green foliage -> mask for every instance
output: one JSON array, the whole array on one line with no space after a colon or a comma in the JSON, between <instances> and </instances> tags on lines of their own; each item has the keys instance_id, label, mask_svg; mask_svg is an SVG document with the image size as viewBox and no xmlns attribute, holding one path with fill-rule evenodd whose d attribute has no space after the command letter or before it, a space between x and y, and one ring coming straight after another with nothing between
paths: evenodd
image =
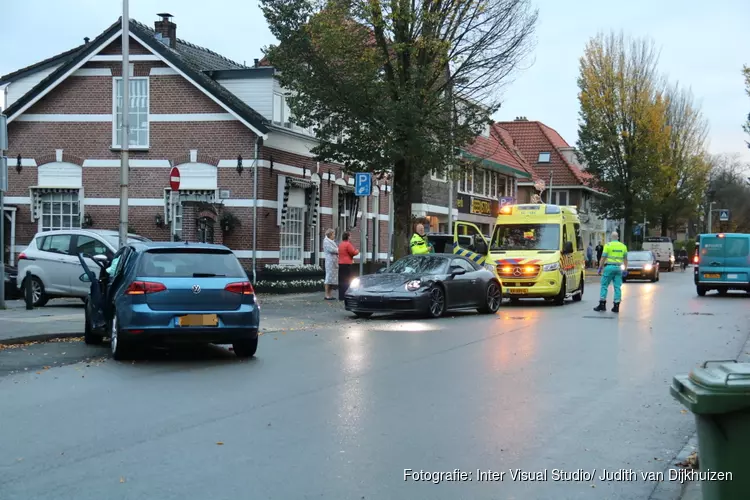
<instances>
[{"instance_id":1,"label":"green foliage","mask_svg":"<svg viewBox=\"0 0 750 500\"><path fill-rule=\"evenodd\" d=\"M303 127L313 127L320 142L313 150L320 160L340 163L350 172L363 171L393 175L396 256L406 253L411 205L409 187L417 178L455 162L455 149L471 142L488 123L489 117L499 106L499 88L526 54L536 18L528 0L426 0L382 2L378 0L333 0L320 4L306 0L261 0L262 11L279 43L266 49L267 59L277 70L279 83L289 93L288 102L296 123Z\"/></svg>"},{"instance_id":2,"label":"green foliage","mask_svg":"<svg viewBox=\"0 0 750 500\"><path fill-rule=\"evenodd\" d=\"M716 155L711 160L711 176L709 190L709 197L706 201L706 210L712 200L714 203L714 209L730 209L730 221L722 225L718 220L718 214L714 211L713 218L713 231L750 233L750 180L750 165L742 161L739 155Z\"/></svg>"},{"instance_id":3,"label":"green foliage","mask_svg":"<svg viewBox=\"0 0 750 500\"><path fill-rule=\"evenodd\" d=\"M657 191L656 179L663 168L662 160L670 137L665 122L666 104L659 89L659 77L657 73L657 56L652 44L644 40L630 40L621 35L611 34L607 36L601 34L589 41L580 62L579 89L580 112L578 149L587 169L594 177L594 184L610 196L599 199L594 210L609 218L624 219L625 225L623 232L626 239L632 236L631 225L634 218L646 212L650 200Z\"/></svg>"}]
</instances>

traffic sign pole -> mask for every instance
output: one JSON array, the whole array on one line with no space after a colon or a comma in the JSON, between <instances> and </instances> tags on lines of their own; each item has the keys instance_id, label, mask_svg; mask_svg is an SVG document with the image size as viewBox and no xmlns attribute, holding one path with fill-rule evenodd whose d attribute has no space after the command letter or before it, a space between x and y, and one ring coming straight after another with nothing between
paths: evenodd
<instances>
[{"instance_id":1,"label":"traffic sign pole","mask_svg":"<svg viewBox=\"0 0 750 500\"><path fill-rule=\"evenodd\" d=\"M361 277L364 273L364 263L367 252L367 222L368 200L372 190L372 173L355 173L355 195L363 198L364 202L362 206L362 211L360 231L361 238L360 245L360 270L359 274Z\"/></svg>"}]
</instances>

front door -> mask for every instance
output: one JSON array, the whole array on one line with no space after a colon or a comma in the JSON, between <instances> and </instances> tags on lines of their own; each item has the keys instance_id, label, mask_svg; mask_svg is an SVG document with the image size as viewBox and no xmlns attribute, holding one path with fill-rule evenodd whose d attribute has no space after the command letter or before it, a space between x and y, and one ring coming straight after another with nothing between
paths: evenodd
<instances>
[{"instance_id":1,"label":"front door","mask_svg":"<svg viewBox=\"0 0 750 500\"><path fill-rule=\"evenodd\" d=\"M214 243L214 220L208 217L201 217L198 222L198 241L202 243Z\"/></svg>"},{"instance_id":2,"label":"front door","mask_svg":"<svg viewBox=\"0 0 750 500\"><path fill-rule=\"evenodd\" d=\"M453 239L453 253L463 256L479 265L483 265L487 257L489 249L488 242L479 228L474 223L459 221L454 224Z\"/></svg>"},{"instance_id":3,"label":"front door","mask_svg":"<svg viewBox=\"0 0 750 500\"><path fill-rule=\"evenodd\" d=\"M97 264L90 258L96 255L106 255L108 259L112 259L113 255L112 251L100 240L91 236L79 235L75 235L72 246L73 248L73 255L77 257L80 253L84 255L86 263L90 270L98 269ZM89 293L90 283L82 282L74 277L72 283L72 287L75 291L77 295L84 296ZM79 261L75 263L79 265L75 272L77 278L84 270Z\"/></svg>"},{"instance_id":4,"label":"front door","mask_svg":"<svg viewBox=\"0 0 750 500\"><path fill-rule=\"evenodd\" d=\"M472 280L476 282L476 270L464 259L457 258L451 260L449 271L453 268L459 268L464 270L465 274L457 275L445 281L448 291L448 301L452 307L466 307L476 304L476 298L472 294L473 287Z\"/></svg>"}]
</instances>

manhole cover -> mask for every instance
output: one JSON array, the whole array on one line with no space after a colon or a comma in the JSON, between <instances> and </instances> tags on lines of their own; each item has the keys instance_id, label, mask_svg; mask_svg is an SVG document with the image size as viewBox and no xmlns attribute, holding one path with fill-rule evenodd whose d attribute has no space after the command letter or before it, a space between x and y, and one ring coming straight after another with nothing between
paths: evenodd
<instances>
[{"instance_id":1,"label":"manhole cover","mask_svg":"<svg viewBox=\"0 0 750 500\"><path fill-rule=\"evenodd\" d=\"M614 316L610 316L599 315L595 316L583 316L583 318L594 319L613 319L616 317Z\"/></svg>"}]
</instances>

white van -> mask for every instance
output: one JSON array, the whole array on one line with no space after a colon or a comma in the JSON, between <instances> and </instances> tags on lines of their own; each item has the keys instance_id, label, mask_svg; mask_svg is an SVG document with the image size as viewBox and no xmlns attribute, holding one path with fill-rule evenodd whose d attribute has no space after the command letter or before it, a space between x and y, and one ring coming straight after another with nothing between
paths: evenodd
<instances>
[{"instance_id":1,"label":"white van","mask_svg":"<svg viewBox=\"0 0 750 500\"><path fill-rule=\"evenodd\" d=\"M646 237L643 244L642 249L650 251L654 254L659 262L660 268L670 272L674 271L675 263L675 252L672 239L668 237Z\"/></svg>"}]
</instances>

